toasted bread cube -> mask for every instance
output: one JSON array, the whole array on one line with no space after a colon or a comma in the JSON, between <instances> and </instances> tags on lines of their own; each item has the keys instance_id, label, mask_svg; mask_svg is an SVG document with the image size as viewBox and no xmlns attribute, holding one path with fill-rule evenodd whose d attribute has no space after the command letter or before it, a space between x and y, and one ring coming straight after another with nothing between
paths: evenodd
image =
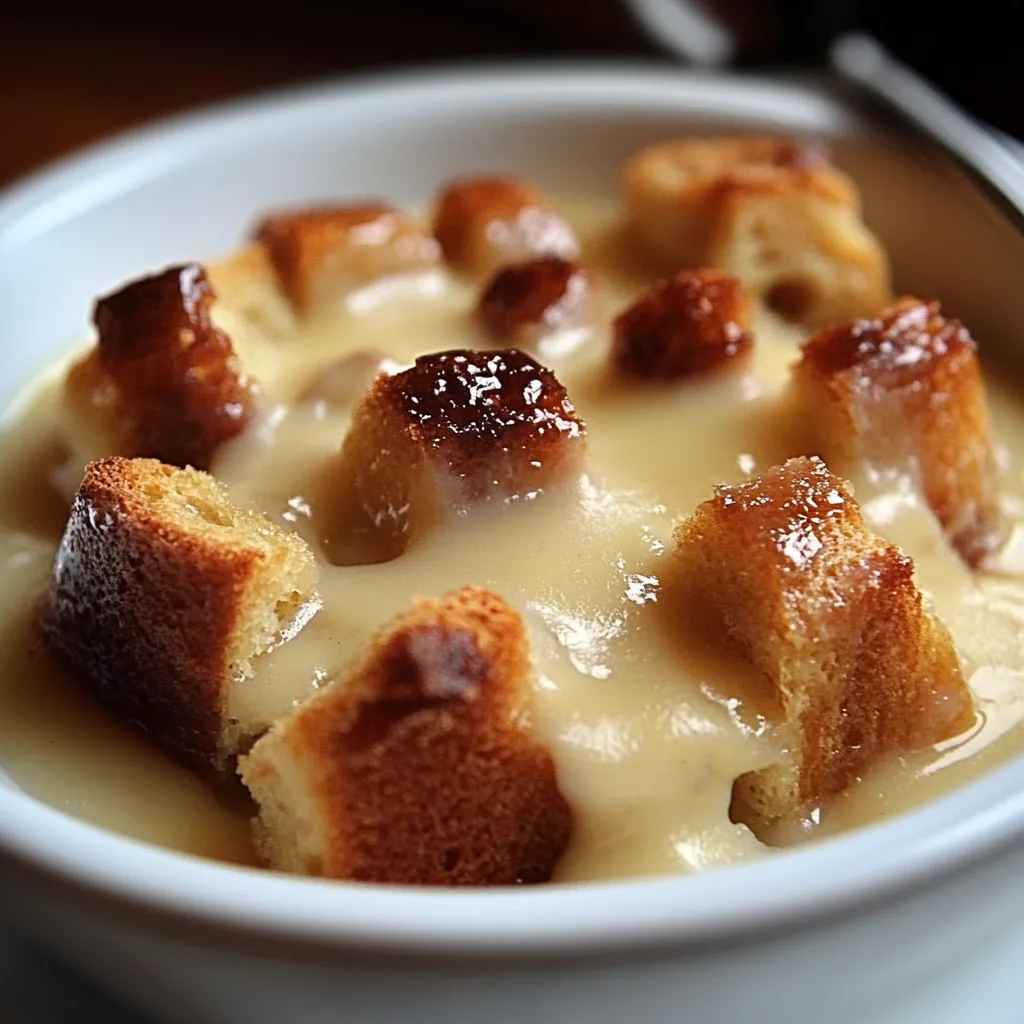
<instances>
[{"instance_id":1,"label":"toasted bread cube","mask_svg":"<svg viewBox=\"0 0 1024 1024\"><path fill-rule=\"evenodd\" d=\"M595 282L593 272L578 263L557 257L543 257L504 267L495 274L482 292L477 308L477 315L484 328L497 343L560 355L572 349L595 321L596 307Z\"/></svg>"},{"instance_id":2,"label":"toasted bread cube","mask_svg":"<svg viewBox=\"0 0 1024 1024\"><path fill-rule=\"evenodd\" d=\"M410 217L389 205L379 202L368 202L355 205L318 207L274 213L265 217L256 230L255 239L265 247L285 293L299 312L307 312L319 305L343 299L347 294L380 278L424 269L436 264L440 259L439 244Z\"/></svg>"},{"instance_id":3,"label":"toasted bread cube","mask_svg":"<svg viewBox=\"0 0 1024 1024\"><path fill-rule=\"evenodd\" d=\"M130 283L119 291L98 300L93 311L98 343L68 371L64 386L65 428L69 445L76 451L88 450L91 456L114 455L152 457L174 465L207 469L219 447L242 432L254 414L254 389L240 371L229 337L211 323L209 310L214 297L203 266L189 263Z\"/></svg>"},{"instance_id":4,"label":"toasted bread cube","mask_svg":"<svg viewBox=\"0 0 1024 1024\"><path fill-rule=\"evenodd\" d=\"M853 181L829 163L824 149L804 143L764 138L694 138L667 142L641 150L630 159L624 171L624 190L632 221L646 244L672 268L714 267L739 278L752 296L786 317L816 328L875 311L890 300L888 263L882 246L861 220L860 197Z\"/></svg>"},{"instance_id":5,"label":"toasted bread cube","mask_svg":"<svg viewBox=\"0 0 1024 1024\"><path fill-rule=\"evenodd\" d=\"M816 193L824 200L843 206L856 205L859 199L852 182L829 166L827 152L819 146L798 141L753 137L694 138L665 141L639 150L626 163L623 174L623 189L633 223L646 243L668 263L685 268L699 265L705 257L721 216L721 204L734 192L772 195L787 185Z\"/></svg>"},{"instance_id":6,"label":"toasted bread cube","mask_svg":"<svg viewBox=\"0 0 1024 1024\"><path fill-rule=\"evenodd\" d=\"M258 242L253 241L222 258L205 264L216 298L212 311L213 321L228 334L242 364L251 370L251 363L260 357L260 344L273 346L286 340L295 327L296 317L290 301L282 291L279 278L271 262L268 250Z\"/></svg>"},{"instance_id":7,"label":"toasted bread cube","mask_svg":"<svg viewBox=\"0 0 1024 1024\"><path fill-rule=\"evenodd\" d=\"M651 286L613 322L611 364L625 375L645 379L674 380L702 374L742 362L752 351L753 339L749 329L749 304L738 280L713 270L680 272Z\"/></svg>"},{"instance_id":8,"label":"toasted bread cube","mask_svg":"<svg viewBox=\"0 0 1024 1024\"><path fill-rule=\"evenodd\" d=\"M162 746L192 766L223 770L231 758L271 725L251 703L244 681L253 675L256 660L315 607L316 565L311 551L299 537L233 505L223 485L204 472L177 469L154 460L114 457L90 464L74 501L39 614L46 645L123 719L142 728Z\"/></svg>"},{"instance_id":9,"label":"toasted bread cube","mask_svg":"<svg viewBox=\"0 0 1024 1024\"><path fill-rule=\"evenodd\" d=\"M341 500L344 513L354 506L393 556L401 552L412 538L448 516L466 513L472 507L531 499L564 481L576 478L581 470L585 449L584 427L556 376L522 352L514 349L482 352L455 350L420 357L410 369L393 375L380 375L356 409L342 449L339 478L345 493Z\"/></svg>"},{"instance_id":10,"label":"toasted bread cube","mask_svg":"<svg viewBox=\"0 0 1024 1024\"><path fill-rule=\"evenodd\" d=\"M913 561L869 531L848 488L819 459L795 458L742 485L722 487L676 531L677 574L690 611L766 676L775 697L777 717L790 746L788 762L741 776L734 784L732 816L757 832L779 819L816 806L845 789L882 754L923 748L961 733L973 720L972 700L948 631L926 608L913 580Z\"/></svg>"},{"instance_id":11,"label":"toasted bread cube","mask_svg":"<svg viewBox=\"0 0 1024 1024\"><path fill-rule=\"evenodd\" d=\"M438 599L421 599L389 622L345 673L270 730L240 762L240 772L260 808L255 830L264 859L273 867L291 872L362 881L428 885L498 885L547 882L570 840L573 815L558 786L554 763L547 749L530 735L532 669L527 631L520 616L496 594L469 585Z\"/></svg>"},{"instance_id":12,"label":"toasted bread cube","mask_svg":"<svg viewBox=\"0 0 1024 1024\"><path fill-rule=\"evenodd\" d=\"M939 304L907 298L873 318L854 321L819 333L805 344L794 372L795 408L811 432L810 445L841 472L859 461L908 469L953 544L968 564L977 565L1004 537L993 432L975 343L962 323L942 317Z\"/></svg>"},{"instance_id":13,"label":"toasted bread cube","mask_svg":"<svg viewBox=\"0 0 1024 1024\"><path fill-rule=\"evenodd\" d=\"M549 207L541 192L531 183L516 178L467 178L450 182L439 196L434 213L434 233L440 244L448 264L456 270L470 276L487 277L504 265L523 262L535 257L554 256L569 260L578 256L579 246L571 227Z\"/></svg>"}]
</instances>

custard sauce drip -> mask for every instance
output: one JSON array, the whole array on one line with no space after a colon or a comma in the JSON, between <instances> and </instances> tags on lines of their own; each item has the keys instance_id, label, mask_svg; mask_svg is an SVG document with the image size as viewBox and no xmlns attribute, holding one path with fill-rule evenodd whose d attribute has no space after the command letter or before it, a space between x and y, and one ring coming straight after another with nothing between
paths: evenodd
<instances>
[{"instance_id":1,"label":"custard sauce drip","mask_svg":"<svg viewBox=\"0 0 1024 1024\"><path fill-rule=\"evenodd\" d=\"M764 718L763 684L741 660L706 646L664 588L674 525L723 482L736 483L800 451L781 396L801 332L764 314L756 325L753 358L734 371L682 384L622 383L606 369L610 321L652 277L624 241L615 205L591 200L562 203L604 290L603 319L572 345L551 345L541 357L562 382L588 433L586 474L559 491L463 515L414 540L398 559L377 564L334 565L324 547L332 527L331 476L354 403L378 365L403 368L424 353L489 345L471 316L476 292L440 270L394 279L357 293L345 307L315 316L282 341L247 334L242 320L214 310L264 391L259 421L217 456L212 471L226 481L235 499L300 532L321 555L322 606L295 638L273 649L245 683L269 713L282 714L342 669L377 626L417 595L434 595L469 582L494 588L522 612L531 630L537 662L533 728L551 746L563 788L578 816L576 836L558 877L573 880L696 870L764 855L766 848L727 816L732 780L771 762L786 741ZM0 435L0 555L6 583L0 603L0 764L25 791L84 819L173 848L231 860L249 860L244 805L215 794L101 709L39 649L30 625L34 602L46 581L67 508L53 484L67 455L56 438L56 381L52 373ZM918 583L950 626L978 701L975 731L939 749L889 760L828 807L777 829L780 843L871 822L904 810L991 767L1024 747L1024 531L1017 525L992 574L975 579L950 549L934 518L903 478L863 471L852 482L872 526L915 558ZM1013 523L1024 523L1024 409L994 381L989 393L1003 450L1005 502Z\"/></svg>"}]
</instances>

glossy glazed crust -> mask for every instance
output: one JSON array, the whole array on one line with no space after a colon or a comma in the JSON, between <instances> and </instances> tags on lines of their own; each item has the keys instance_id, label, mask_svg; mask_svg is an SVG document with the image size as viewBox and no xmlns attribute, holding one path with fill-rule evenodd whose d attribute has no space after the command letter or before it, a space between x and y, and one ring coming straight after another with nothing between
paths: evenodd
<instances>
[{"instance_id":1,"label":"glossy glazed crust","mask_svg":"<svg viewBox=\"0 0 1024 1024\"><path fill-rule=\"evenodd\" d=\"M432 885L505 885L548 881L572 836L572 814L559 789L551 754L530 736L532 670L527 632L520 616L498 596L479 587L466 587L437 599L421 599L386 625L343 676L273 728L240 763L240 772L261 808L256 832L269 865L295 872L362 881Z\"/></svg>"},{"instance_id":2,"label":"glossy glazed crust","mask_svg":"<svg viewBox=\"0 0 1024 1024\"><path fill-rule=\"evenodd\" d=\"M440 257L439 244L410 217L386 203L373 201L359 204L322 206L283 211L267 215L255 230L255 239L266 251L284 292L298 311L306 313L319 304L343 297L352 290L389 275L423 269L437 263Z\"/></svg>"},{"instance_id":3,"label":"glossy glazed crust","mask_svg":"<svg viewBox=\"0 0 1024 1024\"><path fill-rule=\"evenodd\" d=\"M690 138L662 143L639 151L625 164L623 189L633 225L644 242L672 269L711 266L739 278L752 296L792 319L816 327L877 311L890 299L888 263L883 248L861 221L860 196L852 179L830 164L824 148L796 141L751 137L747 138Z\"/></svg>"},{"instance_id":4,"label":"glossy glazed crust","mask_svg":"<svg viewBox=\"0 0 1024 1024\"><path fill-rule=\"evenodd\" d=\"M791 736L789 762L740 777L734 785L732 815L757 831L773 821L814 807L843 790L882 754L923 748L965 730L973 720L973 702L947 629L928 612L914 583L912 560L869 531L848 488L817 459L796 458L743 485L719 488L676 532L676 574L691 611L767 676L776 698L778 717Z\"/></svg>"},{"instance_id":5,"label":"glossy glazed crust","mask_svg":"<svg viewBox=\"0 0 1024 1024\"><path fill-rule=\"evenodd\" d=\"M156 458L173 465L207 469L218 447L241 433L252 418L255 404L253 390L239 368L229 337L210 322L210 308L215 298L203 267L189 263L140 279L97 301L93 315L99 337L94 348L69 370L65 384L65 401L85 430L96 435L102 453Z\"/></svg>"},{"instance_id":6,"label":"glossy glazed crust","mask_svg":"<svg viewBox=\"0 0 1024 1024\"><path fill-rule=\"evenodd\" d=\"M814 429L813 448L837 467L859 460L909 469L950 540L968 564L976 565L999 545L1005 535L1000 507L994 439L976 344L962 323L942 317L939 303L907 298L875 317L854 321L819 333L803 346L802 357L793 374L798 411Z\"/></svg>"},{"instance_id":7,"label":"glossy glazed crust","mask_svg":"<svg viewBox=\"0 0 1024 1024\"><path fill-rule=\"evenodd\" d=\"M652 286L614 320L611 361L615 369L628 377L655 380L679 380L738 365L751 353L753 346L747 297L737 280L713 269L681 272Z\"/></svg>"},{"instance_id":8,"label":"glossy glazed crust","mask_svg":"<svg viewBox=\"0 0 1024 1024\"><path fill-rule=\"evenodd\" d=\"M572 259L578 255L579 247L573 231L563 219L551 210L540 190L530 182L518 178L499 177L495 178L466 178L452 181L441 191L435 204L433 230L448 264L458 272L471 276L482 277L492 274L502 266L544 256Z\"/></svg>"},{"instance_id":9,"label":"glossy glazed crust","mask_svg":"<svg viewBox=\"0 0 1024 1024\"><path fill-rule=\"evenodd\" d=\"M394 375L380 375L357 407L342 449L338 476L346 491L340 502L356 506L370 524L400 552L414 534L447 515L458 514L475 505L533 499L546 489L579 476L585 453L585 430L557 377L519 350L485 351L454 350L420 357L410 369Z\"/></svg>"},{"instance_id":10,"label":"glossy glazed crust","mask_svg":"<svg viewBox=\"0 0 1024 1024\"><path fill-rule=\"evenodd\" d=\"M592 271L575 261L549 256L504 267L495 274L482 291L477 307L477 318L496 344L534 349L547 337L557 333L592 326L595 319L595 299L596 281Z\"/></svg>"},{"instance_id":11,"label":"glossy glazed crust","mask_svg":"<svg viewBox=\"0 0 1024 1024\"><path fill-rule=\"evenodd\" d=\"M231 505L224 487L204 473L177 469L153 460L112 457L90 465L75 499L39 614L45 644L121 718L143 729L165 748L193 767L219 769L258 728L241 719L228 688L246 673L248 660L258 653L260 627L255 620L281 615L278 605L295 605L309 596L317 578L312 556L301 539Z\"/></svg>"}]
</instances>

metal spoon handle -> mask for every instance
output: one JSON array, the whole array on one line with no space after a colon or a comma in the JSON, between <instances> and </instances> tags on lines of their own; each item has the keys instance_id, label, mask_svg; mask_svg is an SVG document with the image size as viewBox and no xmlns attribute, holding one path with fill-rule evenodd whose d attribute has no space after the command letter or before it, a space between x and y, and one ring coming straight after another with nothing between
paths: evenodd
<instances>
[{"instance_id":1,"label":"metal spoon handle","mask_svg":"<svg viewBox=\"0 0 1024 1024\"><path fill-rule=\"evenodd\" d=\"M1024 164L990 131L978 124L973 118L904 64L893 57L873 38L860 34L847 34L838 38L831 47L830 62L839 74L863 88L897 114L903 125L926 137L952 157L969 176L1012 217L1018 228L1024 229Z\"/></svg>"}]
</instances>

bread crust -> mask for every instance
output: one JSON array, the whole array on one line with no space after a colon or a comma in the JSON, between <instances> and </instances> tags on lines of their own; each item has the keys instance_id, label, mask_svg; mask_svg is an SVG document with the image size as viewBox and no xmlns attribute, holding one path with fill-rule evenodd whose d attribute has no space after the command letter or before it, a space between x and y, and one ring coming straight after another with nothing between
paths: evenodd
<instances>
[{"instance_id":1,"label":"bread crust","mask_svg":"<svg viewBox=\"0 0 1024 1024\"><path fill-rule=\"evenodd\" d=\"M1000 510L998 473L993 431L975 340L961 322L941 316L940 303L908 297L873 317L856 320L818 333L804 345L793 378L796 414L811 432L810 445L836 467L851 466L857 459L908 470L959 553L973 567L999 546L1005 536L1004 518Z\"/></svg>"},{"instance_id":2,"label":"bread crust","mask_svg":"<svg viewBox=\"0 0 1024 1024\"><path fill-rule=\"evenodd\" d=\"M557 377L520 350L455 350L419 357L412 368L394 375L381 374L357 407L342 449L338 478L344 492L338 500L345 509L355 508L397 555L415 535L445 517L464 513L474 506L534 499L546 490L579 476L585 453L585 428Z\"/></svg>"},{"instance_id":3,"label":"bread crust","mask_svg":"<svg viewBox=\"0 0 1024 1024\"><path fill-rule=\"evenodd\" d=\"M569 260L577 258L579 246L572 228L551 209L540 190L530 182L512 177L454 179L443 188L435 203L433 230L448 264L456 271L472 277L486 277L506 265L544 256L554 256Z\"/></svg>"},{"instance_id":4,"label":"bread crust","mask_svg":"<svg viewBox=\"0 0 1024 1024\"><path fill-rule=\"evenodd\" d=\"M425 269L438 263L440 257L439 246L411 217L383 201L373 200L349 205L326 205L275 212L267 215L256 228L254 238L266 251L280 283L281 289L300 313L307 313L321 304L342 298L351 291L386 276Z\"/></svg>"},{"instance_id":5,"label":"bread crust","mask_svg":"<svg viewBox=\"0 0 1024 1024\"><path fill-rule=\"evenodd\" d=\"M497 595L478 587L465 587L437 599L420 599L386 625L344 675L278 724L241 760L240 772L262 809L256 832L269 864L290 871L361 881L427 885L507 885L548 881L572 836L572 813L559 788L553 758L530 734L532 671L527 631L519 615Z\"/></svg>"},{"instance_id":6,"label":"bread crust","mask_svg":"<svg viewBox=\"0 0 1024 1024\"><path fill-rule=\"evenodd\" d=\"M550 337L592 326L595 320L596 284L593 272L578 262L547 256L504 267L493 276L482 292L477 305L477 318L495 343L537 351Z\"/></svg>"},{"instance_id":7,"label":"bread crust","mask_svg":"<svg viewBox=\"0 0 1024 1024\"><path fill-rule=\"evenodd\" d=\"M171 267L160 273L136 280L95 302L94 320L98 333L97 345L68 370L64 399L86 431L96 434L103 453L156 458L173 465L207 469L219 447L242 432L255 414L254 386L242 374L228 336L212 324L209 311L215 297L203 266L194 263Z\"/></svg>"},{"instance_id":8,"label":"bread crust","mask_svg":"<svg viewBox=\"0 0 1024 1024\"><path fill-rule=\"evenodd\" d=\"M625 376L649 380L679 380L742 364L751 354L753 347L748 299L737 279L714 270L702 269L695 271L682 271L651 286L614 320L611 359L613 367Z\"/></svg>"},{"instance_id":9,"label":"bread crust","mask_svg":"<svg viewBox=\"0 0 1024 1024\"><path fill-rule=\"evenodd\" d=\"M231 692L258 653L266 629L252 624L259 613L275 622L312 596L317 574L312 554L301 539L231 505L224 487L207 474L172 467L154 460L113 457L90 464L75 499L38 615L46 645L120 717L145 731L159 744L192 767L217 770L270 723L244 720Z\"/></svg>"},{"instance_id":10,"label":"bread crust","mask_svg":"<svg viewBox=\"0 0 1024 1024\"><path fill-rule=\"evenodd\" d=\"M749 482L719 489L676 532L675 573L689 612L765 674L775 698L777 723L790 748L787 761L736 779L731 815L759 832L774 821L814 807L845 789L883 754L922 748L961 733L973 722L973 704L949 633L927 608L913 581L913 562L902 552L870 532L850 491L819 459L795 458Z\"/></svg>"}]
</instances>

